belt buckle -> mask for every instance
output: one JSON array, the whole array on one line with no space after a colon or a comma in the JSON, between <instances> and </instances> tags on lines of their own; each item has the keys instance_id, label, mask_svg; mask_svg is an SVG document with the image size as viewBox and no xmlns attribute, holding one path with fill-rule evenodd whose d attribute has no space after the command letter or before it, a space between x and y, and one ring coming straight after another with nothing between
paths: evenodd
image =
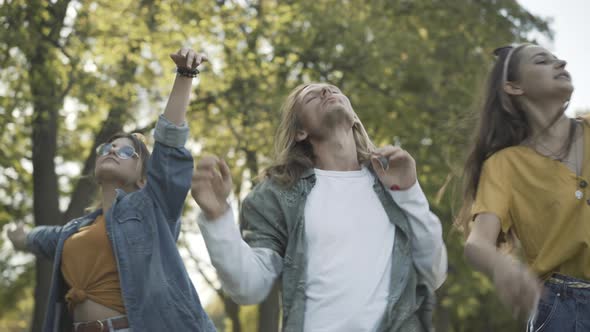
<instances>
[{"instance_id":1,"label":"belt buckle","mask_svg":"<svg viewBox=\"0 0 590 332\"><path fill-rule=\"evenodd\" d=\"M74 328L74 332L77 332L81 325L89 325L93 323L99 324L98 325L99 331L102 332L105 326L103 322L101 320L97 320L95 321L90 321L79 325L75 325Z\"/></svg>"},{"instance_id":2,"label":"belt buckle","mask_svg":"<svg viewBox=\"0 0 590 332\"><path fill-rule=\"evenodd\" d=\"M101 320L97 320L94 322L98 323L99 327L99 331L102 332L104 328L104 324Z\"/></svg>"}]
</instances>

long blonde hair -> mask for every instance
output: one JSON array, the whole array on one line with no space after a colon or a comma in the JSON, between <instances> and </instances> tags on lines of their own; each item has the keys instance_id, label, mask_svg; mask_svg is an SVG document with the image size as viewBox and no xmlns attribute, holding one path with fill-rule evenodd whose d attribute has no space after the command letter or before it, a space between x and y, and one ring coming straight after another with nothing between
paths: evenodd
<instances>
[{"instance_id":1,"label":"long blonde hair","mask_svg":"<svg viewBox=\"0 0 590 332\"><path fill-rule=\"evenodd\" d=\"M281 108L282 117L275 136L274 153L273 163L263 171L262 177L270 178L284 186L292 186L303 173L306 170L314 167L315 158L311 144L308 139L298 142L296 139L298 130L303 129L299 116L301 105L299 96L304 89L309 86L315 84L325 84L323 83L310 83L300 85L291 91ZM362 164L369 164L374 145L370 139L365 129L355 113L354 120L352 129L356 147L358 161Z\"/></svg>"}]
</instances>

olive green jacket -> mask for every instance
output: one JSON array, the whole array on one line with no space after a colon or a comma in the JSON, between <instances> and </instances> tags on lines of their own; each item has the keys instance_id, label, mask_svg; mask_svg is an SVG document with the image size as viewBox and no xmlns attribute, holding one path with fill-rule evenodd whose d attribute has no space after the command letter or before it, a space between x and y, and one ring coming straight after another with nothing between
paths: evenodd
<instances>
[{"instance_id":1,"label":"olive green jacket","mask_svg":"<svg viewBox=\"0 0 590 332\"><path fill-rule=\"evenodd\" d=\"M303 332L303 326L305 307L306 264L307 260L306 253L304 211L306 200L316 181L314 172L310 169L306 171L294 185L288 188L281 186L269 179L256 186L243 202L240 214L240 221L243 239L253 248L266 248L276 251L283 258L282 287L283 321L283 332ZM387 214L391 223L396 226L392 262L390 289L386 312L379 331L426 332L432 331L432 312L435 302L433 292L424 284L420 283L412 258L410 242L410 228L407 217L402 210L395 202L387 190L376 177L373 187Z\"/></svg>"}]
</instances>

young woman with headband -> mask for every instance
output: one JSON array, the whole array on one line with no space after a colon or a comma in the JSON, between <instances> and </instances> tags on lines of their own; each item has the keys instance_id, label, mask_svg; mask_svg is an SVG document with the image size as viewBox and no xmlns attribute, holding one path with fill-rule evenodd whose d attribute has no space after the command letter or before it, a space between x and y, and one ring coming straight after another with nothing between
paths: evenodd
<instances>
[{"instance_id":1,"label":"young woman with headband","mask_svg":"<svg viewBox=\"0 0 590 332\"><path fill-rule=\"evenodd\" d=\"M500 299L512 309L514 314L524 313L530 316L528 327L529 331L590 331L590 214L589 162L590 124L586 118L570 119L564 113L574 88L565 62L540 46L526 44L496 49L497 60L490 74L485 99L473 145L465 166L466 187L464 193L464 204L458 221L468 233L465 249L465 257L469 263L492 279ZM524 258L522 263L500 247L520 247Z\"/></svg>"}]
</instances>

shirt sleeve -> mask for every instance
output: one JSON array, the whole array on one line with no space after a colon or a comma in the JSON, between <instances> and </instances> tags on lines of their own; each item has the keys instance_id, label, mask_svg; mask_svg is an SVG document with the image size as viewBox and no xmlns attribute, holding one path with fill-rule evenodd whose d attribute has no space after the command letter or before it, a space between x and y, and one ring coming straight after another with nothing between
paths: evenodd
<instances>
[{"instance_id":1,"label":"shirt sleeve","mask_svg":"<svg viewBox=\"0 0 590 332\"><path fill-rule=\"evenodd\" d=\"M186 122L181 125L177 125L169 121L164 115L160 115L155 129L154 136L155 141L170 147L179 148L184 147L189 135L189 130L188 126Z\"/></svg>"},{"instance_id":2,"label":"shirt sleeve","mask_svg":"<svg viewBox=\"0 0 590 332\"><path fill-rule=\"evenodd\" d=\"M430 289L434 290L440 287L446 279L447 273L447 253L442 234L442 226L437 216L430 211L428 202L417 180L414 185L407 190L401 191L389 191L394 200L405 213L408 218L411 234L412 259L420 277Z\"/></svg>"},{"instance_id":3,"label":"shirt sleeve","mask_svg":"<svg viewBox=\"0 0 590 332\"><path fill-rule=\"evenodd\" d=\"M511 187L509 181L509 175L506 171L506 166L498 159L493 156L484 162L477 189L475 200L472 207L471 213L474 219L478 214L485 213L491 213L495 215L500 219L502 230L505 234L512 226L512 220L510 216L510 204L512 199L511 192Z\"/></svg>"},{"instance_id":4,"label":"shirt sleeve","mask_svg":"<svg viewBox=\"0 0 590 332\"><path fill-rule=\"evenodd\" d=\"M272 249L264 248L252 248L242 239L232 211L228 209L226 213L218 219L213 221L207 220L203 214L199 215L198 222L213 265L217 271L223 288L233 300L240 304L254 304L262 302L268 295L278 277L282 271L283 265L281 256Z\"/></svg>"},{"instance_id":5,"label":"shirt sleeve","mask_svg":"<svg viewBox=\"0 0 590 332\"><path fill-rule=\"evenodd\" d=\"M188 128L185 124L178 126L167 120L164 116L160 116L154 134L156 142L148 164L147 181L145 189L150 196L152 197L162 210L169 222L178 222L181 215L185 199L190 188L193 169L193 159L191 153L183 147L186 141L186 137L188 134Z\"/></svg>"},{"instance_id":6,"label":"shirt sleeve","mask_svg":"<svg viewBox=\"0 0 590 332\"><path fill-rule=\"evenodd\" d=\"M26 246L28 250L37 255L49 260L53 260L61 232L63 227L61 226L38 226L31 230L26 237Z\"/></svg>"}]
</instances>

